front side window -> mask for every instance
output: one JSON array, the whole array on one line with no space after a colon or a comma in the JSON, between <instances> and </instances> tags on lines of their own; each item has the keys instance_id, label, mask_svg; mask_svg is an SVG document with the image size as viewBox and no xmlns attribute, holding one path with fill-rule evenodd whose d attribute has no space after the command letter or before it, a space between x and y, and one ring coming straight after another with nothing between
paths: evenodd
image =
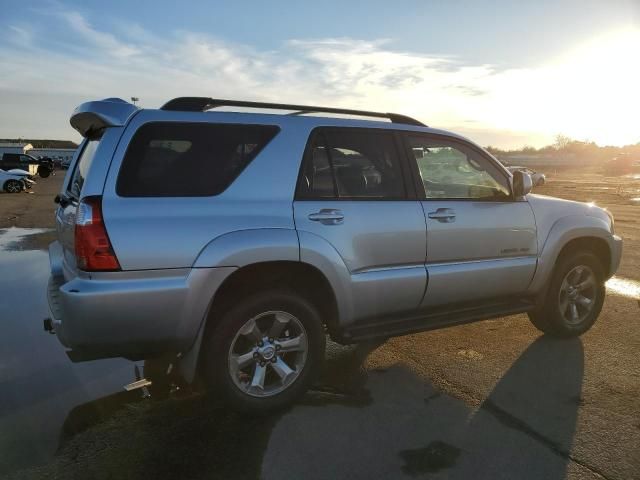
<instances>
[{"instance_id":1,"label":"front side window","mask_svg":"<svg viewBox=\"0 0 640 480\"><path fill-rule=\"evenodd\" d=\"M116 188L118 195L128 197L205 196L211 196L219 194L227 188L277 133L279 129L275 126L159 122L146 124L140 127L133 137L125 155L118 177Z\"/></svg>"},{"instance_id":2,"label":"front side window","mask_svg":"<svg viewBox=\"0 0 640 480\"><path fill-rule=\"evenodd\" d=\"M417 136L409 136L409 146L411 150L411 154L417 163L418 171L424 187L424 191L426 199L460 199L483 200L508 200L510 196L510 190L507 178L487 159L471 148L444 140L433 139Z\"/></svg>"},{"instance_id":3,"label":"front side window","mask_svg":"<svg viewBox=\"0 0 640 480\"><path fill-rule=\"evenodd\" d=\"M380 132L350 128L351 129L320 129L315 132L306 154L299 191L299 196L303 198L381 199L405 199L405 188L393 135L387 132Z\"/></svg>"}]
</instances>

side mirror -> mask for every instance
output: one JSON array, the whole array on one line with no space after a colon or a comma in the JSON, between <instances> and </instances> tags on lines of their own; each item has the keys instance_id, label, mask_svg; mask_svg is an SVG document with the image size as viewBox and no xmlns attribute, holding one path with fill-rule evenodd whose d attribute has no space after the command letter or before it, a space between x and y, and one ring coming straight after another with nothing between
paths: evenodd
<instances>
[{"instance_id":1,"label":"side mirror","mask_svg":"<svg viewBox=\"0 0 640 480\"><path fill-rule=\"evenodd\" d=\"M522 171L516 170L513 174L513 194L516 198L524 196L531 192L533 185L532 179L530 175Z\"/></svg>"}]
</instances>

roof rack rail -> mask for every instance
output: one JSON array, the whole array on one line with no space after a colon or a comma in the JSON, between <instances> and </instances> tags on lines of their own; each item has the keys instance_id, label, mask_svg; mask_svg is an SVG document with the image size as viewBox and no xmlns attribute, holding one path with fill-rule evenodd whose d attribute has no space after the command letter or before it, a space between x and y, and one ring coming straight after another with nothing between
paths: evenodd
<instances>
[{"instance_id":1,"label":"roof rack rail","mask_svg":"<svg viewBox=\"0 0 640 480\"><path fill-rule=\"evenodd\" d=\"M414 118L399 114L337 108L274 103L217 99L205 97L178 97L169 101L162 106L160 110L177 111L204 111L215 108L226 106L230 106L250 108L267 109L290 110L295 111L289 115L300 115L310 113L328 113L343 114L381 118L386 118L395 123L399 123L417 126L427 126Z\"/></svg>"}]
</instances>

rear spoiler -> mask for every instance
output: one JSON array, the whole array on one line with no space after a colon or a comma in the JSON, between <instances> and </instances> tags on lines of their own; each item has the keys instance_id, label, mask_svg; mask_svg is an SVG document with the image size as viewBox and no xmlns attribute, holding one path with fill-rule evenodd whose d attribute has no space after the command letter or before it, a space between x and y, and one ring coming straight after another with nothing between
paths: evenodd
<instances>
[{"instance_id":1,"label":"rear spoiler","mask_svg":"<svg viewBox=\"0 0 640 480\"><path fill-rule=\"evenodd\" d=\"M84 137L91 135L91 133L106 127L115 126L124 126L130 118L140 109L134 105L119 98L109 98L104 100L87 102L82 104L75 109L70 118L70 125Z\"/></svg>"}]
</instances>

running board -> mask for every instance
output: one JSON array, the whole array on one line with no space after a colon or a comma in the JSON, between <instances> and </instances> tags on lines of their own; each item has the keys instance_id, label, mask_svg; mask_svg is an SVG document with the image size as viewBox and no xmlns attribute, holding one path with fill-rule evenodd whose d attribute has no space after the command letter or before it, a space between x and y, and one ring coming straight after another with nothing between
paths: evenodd
<instances>
[{"instance_id":1,"label":"running board","mask_svg":"<svg viewBox=\"0 0 640 480\"><path fill-rule=\"evenodd\" d=\"M483 320L505 316L523 313L533 310L535 306L533 302L519 300L506 303L500 303L488 305L463 308L456 310L440 311L429 313L425 312L421 315L393 317L383 320L377 319L373 322L360 322L346 328L343 334L344 339L354 343L381 337L398 336L470 323Z\"/></svg>"}]
</instances>

